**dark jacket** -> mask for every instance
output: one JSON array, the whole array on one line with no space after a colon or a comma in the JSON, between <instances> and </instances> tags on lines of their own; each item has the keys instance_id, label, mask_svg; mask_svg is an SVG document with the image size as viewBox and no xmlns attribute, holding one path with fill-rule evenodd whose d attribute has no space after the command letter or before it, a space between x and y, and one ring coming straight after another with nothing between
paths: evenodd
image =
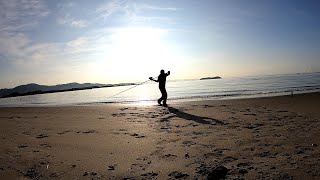
<instances>
[{"instance_id":1,"label":"dark jacket","mask_svg":"<svg viewBox=\"0 0 320 180\"><path fill-rule=\"evenodd\" d=\"M158 76L159 88L160 89L165 89L166 79L166 77L170 75L169 73L163 73L165 74L161 74Z\"/></svg>"}]
</instances>

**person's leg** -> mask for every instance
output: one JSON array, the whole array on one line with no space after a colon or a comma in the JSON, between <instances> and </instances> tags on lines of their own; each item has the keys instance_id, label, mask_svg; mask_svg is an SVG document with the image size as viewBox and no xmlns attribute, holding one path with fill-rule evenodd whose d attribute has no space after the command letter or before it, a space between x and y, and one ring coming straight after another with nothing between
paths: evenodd
<instances>
[{"instance_id":1,"label":"person's leg","mask_svg":"<svg viewBox=\"0 0 320 180\"><path fill-rule=\"evenodd\" d=\"M167 93L165 89L164 88L163 95L163 105L166 106L167 106L167 102L166 104L167 100Z\"/></svg>"},{"instance_id":2,"label":"person's leg","mask_svg":"<svg viewBox=\"0 0 320 180\"><path fill-rule=\"evenodd\" d=\"M158 100L158 104L161 105L161 101L164 100L163 89L160 89L161 95L161 96Z\"/></svg>"},{"instance_id":3,"label":"person's leg","mask_svg":"<svg viewBox=\"0 0 320 180\"><path fill-rule=\"evenodd\" d=\"M161 105L162 98L161 96L158 100L158 104Z\"/></svg>"}]
</instances>

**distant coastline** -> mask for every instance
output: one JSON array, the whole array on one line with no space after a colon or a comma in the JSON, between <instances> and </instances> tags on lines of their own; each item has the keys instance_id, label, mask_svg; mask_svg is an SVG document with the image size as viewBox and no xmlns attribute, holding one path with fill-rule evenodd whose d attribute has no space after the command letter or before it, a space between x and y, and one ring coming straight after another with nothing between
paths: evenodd
<instances>
[{"instance_id":1,"label":"distant coastline","mask_svg":"<svg viewBox=\"0 0 320 180\"><path fill-rule=\"evenodd\" d=\"M85 84L73 83L63 84L52 86L40 85L32 83L30 84L23 85L10 89L0 89L0 98L7 98L12 97L25 96L43 94L56 93L61 92L76 91L92 89L110 87L123 86L136 85L135 83L131 83L111 84L103 84L83 83Z\"/></svg>"},{"instance_id":2,"label":"distant coastline","mask_svg":"<svg viewBox=\"0 0 320 180\"><path fill-rule=\"evenodd\" d=\"M320 90L319 73L311 73L306 74L300 74L257 76L253 76L234 78L225 78L213 80L194 80L168 81L167 88L170 95L169 101L192 101L206 99L236 99L262 97L285 95L291 95L292 91L294 96L302 93L319 92ZM80 104L95 103L134 103L138 102L153 103L159 98L159 92L156 84L152 83L147 83L129 92L115 97L110 97L119 92L130 87L126 86L113 88L109 86L116 86L114 85L107 85L111 88L100 88L102 84L76 84L60 85L54 86L55 90L62 89L72 89L70 91L52 94L44 94L32 96L22 96L18 98L0 98L0 106L42 106ZM21 90L16 92L22 92L31 94L32 90L41 90L36 88L40 85L30 84L26 86L25 85L14 88L14 90ZM84 91L71 88L80 88L84 89L93 88L97 88ZM48 91L50 87L46 86L41 91ZM44 92L35 92L38 94L43 93ZM99 87L91 87L95 85ZM146 96L143 95L147 92Z\"/></svg>"}]
</instances>

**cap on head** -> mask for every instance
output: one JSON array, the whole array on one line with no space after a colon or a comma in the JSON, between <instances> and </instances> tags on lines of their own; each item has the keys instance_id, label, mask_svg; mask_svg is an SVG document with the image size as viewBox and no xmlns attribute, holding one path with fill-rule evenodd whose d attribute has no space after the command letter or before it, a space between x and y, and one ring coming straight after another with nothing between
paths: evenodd
<instances>
[{"instance_id":1,"label":"cap on head","mask_svg":"<svg viewBox=\"0 0 320 180\"><path fill-rule=\"evenodd\" d=\"M159 72L162 74L164 74L164 70L163 69Z\"/></svg>"}]
</instances>

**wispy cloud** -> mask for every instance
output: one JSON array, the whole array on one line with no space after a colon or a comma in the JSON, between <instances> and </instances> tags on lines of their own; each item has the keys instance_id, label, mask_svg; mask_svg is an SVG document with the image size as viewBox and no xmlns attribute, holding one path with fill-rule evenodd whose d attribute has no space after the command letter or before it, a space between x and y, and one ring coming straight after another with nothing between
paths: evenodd
<instances>
[{"instance_id":1,"label":"wispy cloud","mask_svg":"<svg viewBox=\"0 0 320 180\"><path fill-rule=\"evenodd\" d=\"M80 28L87 27L88 24L87 21L83 20L74 20L70 22L70 26L73 27Z\"/></svg>"},{"instance_id":2,"label":"wispy cloud","mask_svg":"<svg viewBox=\"0 0 320 180\"><path fill-rule=\"evenodd\" d=\"M162 7L154 6L146 4L142 4L136 7L141 10L149 10L164 11L177 11L177 8L173 7Z\"/></svg>"},{"instance_id":3,"label":"wispy cloud","mask_svg":"<svg viewBox=\"0 0 320 180\"><path fill-rule=\"evenodd\" d=\"M66 16L58 19L57 22L58 24L62 25L66 25L70 27L77 28L83 28L88 26L88 22L85 20L79 19L75 19L69 16L71 15L67 14Z\"/></svg>"},{"instance_id":4,"label":"wispy cloud","mask_svg":"<svg viewBox=\"0 0 320 180\"><path fill-rule=\"evenodd\" d=\"M0 54L7 57L18 57L22 55L21 49L28 45L30 42L30 41L24 34L20 33L15 34L11 33L4 32L0 32Z\"/></svg>"},{"instance_id":5,"label":"wispy cloud","mask_svg":"<svg viewBox=\"0 0 320 180\"><path fill-rule=\"evenodd\" d=\"M99 17L104 19L105 20L114 15L117 14L125 18L130 22L137 23L135 22L152 21L167 21L171 23L174 21L169 17L163 16L154 16L143 15L143 12L148 11L177 11L177 8L173 7L162 7L154 6L146 4L140 4L132 1L126 0L112 0L107 3L100 6L96 11L97 12Z\"/></svg>"},{"instance_id":6,"label":"wispy cloud","mask_svg":"<svg viewBox=\"0 0 320 180\"><path fill-rule=\"evenodd\" d=\"M0 32L0 54L4 57L9 60L10 63L19 66L24 67L47 64L51 64L55 67L63 66L64 64L72 61L76 61L84 57L89 57L93 54L102 53L107 49L107 45L110 41L110 38L112 33L109 29L109 31L101 31L100 33L96 34L93 33L86 36L81 36L76 38L69 41L59 42L53 42L37 43L32 41L28 37L21 33L17 34L3 33ZM62 64L58 62L64 62Z\"/></svg>"},{"instance_id":7,"label":"wispy cloud","mask_svg":"<svg viewBox=\"0 0 320 180\"><path fill-rule=\"evenodd\" d=\"M25 58L27 54L25 50L29 47L32 42L25 34L25 31L29 30L37 25L39 20L49 14L49 10L47 9L46 5L43 1L39 0L11 0L9 1L0 1L0 52L1 56L6 58L8 61L12 61L17 62L21 59Z\"/></svg>"},{"instance_id":8,"label":"wispy cloud","mask_svg":"<svg viewBox=\"0 0 320 180\"><path fill-rule=\"evenodd\" d=\"M63 10L66 9L70 8L74 6L75 6L75 2L62 2L64 3L59 3L58 2L57 7Z\"/></svg>"},{"instance_id":9,"label":"wispy cloud","mask_svg":"<svg viewBox=\"0 0 320 180\"><path fill-rule=\"evenodd\" d=\"M119 32L123 32L123 29L114 27L105 27L93 28L87 26L95 24L90 20L90 17L79 15L76 11L69 10L78 4L64 4L56 5L51 11L57 10L55 13L50 13L45 3L40 0L22 0L0 1L0 18L0 35L0 61L5 63L22 71L29 70L36 74L44 65L48 69L70 68L83 63L108 59L109 62L114 56L124 54L117 51L111 56L115 42L119 40ZM127 0L114 0L101 7L92 9L96 19L97 15L100 21L103 17L107 20L117 13L122 17L131 22L164 21L170 21L169 17L144 16L141 12L147 9L157 11L175 11L172 9L163 9L150 6L138 7L139 5ZM80 33L75 33L78 37L72 36L68 37L68 40L64 39L55 40L55 37L42 39L43 34L38 35L31 32L36 29L40 23L43 25L62 25L58 28L73 27L75 31L79 30ZM43 23L43 18L47 18L51 22ZM86 28L85 31L75 28ZM55 30L49 28L50 33ZM115 57L112 61L117 61ZM53 34L60 38L59 35Z\"/></svg>"},{"instance_id":10,"label":"wispy cloud","mask_svg":"<svg viewBox=\"0 0 320 180\"><path fill-rule=\"evenodd\" d=\"M129 11L129 7L128 9L129 2L126 0L113 0L104 4L95 11L98 13L101 18L105 19L112 15L116 13L128 13Z\"/></svg>"},{"instance_id":11,"label":"wispy cloud","mask_svg":"<svg viewBox=\"0 0 320 180\"><path fill-rule=\"evenodd\" d=\"M0 31L14 31L23 30L28 27L30 27L36 25L39 18L47 16L49 13L49 11L46 6L45 3L40 0L11 0L9 1L0 1L0 27L1 27Z\"/></svg>"},{"instance_id":12,"label":"wispy cloud","mask_svg":"<svg viewBox=\"0 0 320 180\"><path fill-rule=\"evenodd\" d=\"M133 24L145 23L154 22L161 23L174 24L176 23L175 20L169 17L153 16L148 16L132 15L130 19Z\"/></svg>"},{"instance_id":13,"label":"wispy cloud","mask_svg":"<svg viewBox=\"0 0 320 180\"><path fill-rule=\"evenodd\" d=\"M73 8L77 5L73 2L65 2L63 3L59 3L57 6L59 10L59 14L61 14L59 18L57 19L57 23L61 25L65 25L74 28L83 28L88 26L88 21L84 19L75 18L75 17L71 15L71 12L75 10Z\"/></svg>"}]
</instances>

